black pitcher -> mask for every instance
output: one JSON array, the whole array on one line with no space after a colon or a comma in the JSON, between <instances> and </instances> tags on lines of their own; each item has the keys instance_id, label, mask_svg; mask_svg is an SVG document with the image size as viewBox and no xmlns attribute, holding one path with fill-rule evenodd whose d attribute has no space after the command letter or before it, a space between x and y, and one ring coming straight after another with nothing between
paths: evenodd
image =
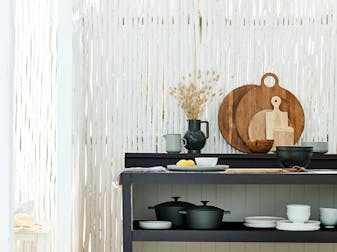
<instances>
[{"instance_id":1,"label":"black pitcher","mask_svg":"<svg viewBox=\"0 0 337 252\"><path fill-rule=\"evenodd\" d=\"M185 148L187 149L189 153L200 153L200 150L205 146L206 142L206 140L209 136L209 126L208 121L192 120L188 120L188 130L185 134L184 137L186 140L186 144ZM206 125L206 137L205 135L201 130L201 123L205 123Z\"/></svg>"}]
</instances>

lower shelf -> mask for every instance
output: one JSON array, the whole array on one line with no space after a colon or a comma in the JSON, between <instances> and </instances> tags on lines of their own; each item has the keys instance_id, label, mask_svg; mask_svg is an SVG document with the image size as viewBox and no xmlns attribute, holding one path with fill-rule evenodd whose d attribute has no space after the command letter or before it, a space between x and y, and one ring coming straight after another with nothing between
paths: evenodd
<instances>
[{"instance_id":1,"label":"lower shelf","mask_svg":"<svg viewBox=\"0 0 337 252\"><path fill-rule=\"evenodd\" d=\"M315 231L282 231L274 229L263 229L247 228L240 222L227 222L229 223L224 223L223 228L218 230L195 230L181 229L159 230L149 230L139 229L136 222L134 226L135 228L132 232L132 241L178 241L221 242L297 242L320 243L337 243L337 229L327 229L321 228L321 230Z\"/></svg>"}]
</instances>

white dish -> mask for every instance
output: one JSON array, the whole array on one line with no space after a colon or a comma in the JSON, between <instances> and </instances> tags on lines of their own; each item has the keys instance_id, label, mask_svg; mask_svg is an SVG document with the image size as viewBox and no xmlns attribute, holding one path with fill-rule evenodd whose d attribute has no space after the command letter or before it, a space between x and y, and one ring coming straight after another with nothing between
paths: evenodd
<instances>
[{"instance_id":1,"label":"white dish","mask_svg":"<svg viewBox=\"0 0 337 252\"><path fill-rule=\"evenodd\" d=\"M323 153L323 154L328 152L328 142L302 142L301 146L312 146L313 148L313 152L318 153Z\"/></svg>"},{"instance_id":2,"label":"white dish","mask_svg":"<svg viewBox=\"0 0 337 252\"><path fill-rule=\"evenodd\" d=\"M217 165L212 167L202 166L197 166L199 165L193 166L181 166L171 165L167 165L167 169L169 170L176 171L187 171L191 172L200 171L224 171L230 167L227 165Z\"/></svg>"},{"instance_id":3,"label":"white dish","mask_svg":"<svg viewBox=\"0 0 337 252\"><path fill-rule=\"evenodd\" d=\"M249 223L245 222L243 223L246 227L257 228L275 228L276 226L276 222L262 223Z\"/></svg>"},{"instance_id":4,"label":"white dish","mask_svg":"<svg viewBox=\"0 0 337 252\"><path fill-rule=\"evenodd\" d=\"M304 223L294 223L288 220L279 220L281 221L277 221L276 228L276 229L280 230L289 231L312 231L319 230L320 228L320 222L318 221L310 220Z\"/></svg>"},{"instance_id":5,"label":"white dish","mask_svg":"<svg viewBox=\"0 0 337 252\"><path fill-rule=\"evenodd\" d=\"M281 217L269 216L249 216L244 218L245 223L254 224L264 224L269 225L270 223L274 223L276 226L276 222L280 220L284 220L285 219Z\"/></svg>"},{"instance_id":6,"label":"white dish","mask_svg":"<svg viewBox=\"0 0 337 252\"><path fill-rule=\"evenodd\" d=\"M147 229L170 229L172 226L172 222L170 221L139 221L139 224L140 228Z\"/></svg>"},{"instance_id":7,"label":"white dish","mask_svg":"<svg viewBox=\"0 0 337 252\"><path fill-rule=\"evenodd\" d=\"M213 167L217 164L218 160L218 158L216 157L197 157L196 156L195 161L197 165L197 166L202 167L202 166L205 167Z\"/></svg>"}]
</instances>

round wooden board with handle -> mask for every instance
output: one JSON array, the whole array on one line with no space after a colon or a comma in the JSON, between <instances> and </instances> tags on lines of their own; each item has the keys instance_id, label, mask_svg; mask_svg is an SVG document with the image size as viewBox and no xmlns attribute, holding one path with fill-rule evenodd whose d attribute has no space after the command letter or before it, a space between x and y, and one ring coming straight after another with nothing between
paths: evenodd
<instances>
[{"instance_id":1,"label":"round wooden board with handle","mask_svg":"<svg viewBox=\"0 0 337 252\"><path fill-rule=\"evenodd\" d=\"M248 148L245 143L238 134L235 123L235 112L240 101L242 97L243 97L250 91L258 87L258 85L250 84L241 86L231 91L224 99L219 109L218 116L218 124L222 135L225 139L230 145L238 150L246 153L250 152Z\"/></svg>"},{"instance_id":2,"label":"round wooden board with handle","mask_svg":"<svg viewBox=\"0 0 337 252\"><path fill-rule=\"evenodd\" d=\"M294 137L295 143L298 141L304 128L304 112L302 107L300 103L296 97L289 91L279 86L279 78L273 73L267 73L262 76L261 81L261 86L260 86L249 91L244 95L237 106L235 114L235 119L236 129L239 135L245 143L249 138L248 133L248 129L250 121L257 112L267 109L273 110L273 107L270 101L273 96L279 96L282 100L280 108L283 111L287 111L289 120L292 124L294 128ZM266 86L264 81L267 76L272 76L275 80L275 84L271 87Z\"/></svg>"},{"instance_id":3,"label":"round wooden board with handle","mask_svg":"<svg viewBox=\"0 0 337 252\"><path fill-rule=\"evenodd\" d=\"M248 139L253 140L262 140L266 139L266 112L269 112L273 110L270 110L267 109L265 110L260 111L253 116L249 123L248 130Z\"/></svg>"}]
</instances>

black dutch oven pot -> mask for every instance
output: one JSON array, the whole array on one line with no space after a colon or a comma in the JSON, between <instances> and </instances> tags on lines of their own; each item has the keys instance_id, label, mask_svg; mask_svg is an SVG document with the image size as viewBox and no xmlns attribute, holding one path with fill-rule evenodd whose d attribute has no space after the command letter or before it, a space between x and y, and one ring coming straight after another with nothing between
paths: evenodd
<instances>
[{"instance_id":1,"label":"black dutch oven pot","mask_svg":"<svg viewBox=\"0 0 337 252\"><path fill-rule=\"evenodd\" d=\"M164 221L171 221L173 226L176 227L185 227L186 225L186 217L178 212L181 211L185 211L193 207L197 207L194 204L187 202L177 200L181 197L171 197L175 200L161 203L154 206L147 207L150 209L155 209L156 217L157 220Z\"/></svg>"},{"instance_id":2,"label":"black dutch oven pot","mask_svg":"<svg viewBox=\"0 0 337 252\"><path fill-rule=\"evenodd\" d=\"M185 215L186 215L187 227L193 229L217 229L221 228L222 224L222 221L224 213L228 214L231 212L229 211L224 211L224 210L214 206L209 206L206 204L210 201L200 201L204 204L203 205L188 209L185 211L180 211L180 214Z\"/></svg>"}]
</instances>

